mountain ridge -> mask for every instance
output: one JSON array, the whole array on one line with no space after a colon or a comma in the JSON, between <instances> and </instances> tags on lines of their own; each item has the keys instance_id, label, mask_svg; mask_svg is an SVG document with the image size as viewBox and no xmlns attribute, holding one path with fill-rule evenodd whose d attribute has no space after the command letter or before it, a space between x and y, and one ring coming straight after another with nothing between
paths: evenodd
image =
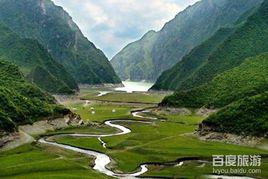
<instances>
[{"instance_id":1,"label":"mountain ridge","mask_svg":"<svg viewBox=\"0 0 268 179\"><path fill-rule=\"evenodd\" d=\"M176 64L185 55L191 50L202 43L210 37L220 28L228 27L233 25L243 13L256 6L262 2L262 0L255 1L251 0L247 1L240 0L236 1L226 0L219 0L213 1L207 0L203 0L187 8L181 12L172 20L165 24L161 30L157 32L157 38L152 40L149 44L153 47L150 51L143 47L142 42L140 42L140 48L150 55L146 57L140 57L138 53L133 53L131 48L128 46L130 55L125 55L124 58L121 57L122 51L111 60L111 62L115 70L119 74L125 68L127 72L127 76L129 75L131 79L139 81L140 77L135 78L135 73L131 73L129 69L135 69L136 64L133 64L134 61L152 64L149 71L150 75L146 74L147 68L146 65L143 70L136 67L137 72L141 71L147 75L144 75L147 81L155 81L161 73ZM119 64L121 63L126 64L123 68ZM123 76L123 79L129 78Z\"/></svg>"},{"instance_id":2,"label":"mountain ridge","mask_svg":"<svg viewBox=\"0 0 268 179\"><path fill-rule=\"evenodd\" d=\"M185 90L197 87L208 82L216 76L216 75L233 68L241 64L246 58L258 55L258 54L266 52L268 49L267 41L268 37L266 30L268 26L267 16L268 2L265 0L260 7L253 15L249 17L245 23L237 28L234 33L229 36L227 40L222 43L215 52L211 54L206 63L200 68L188 79L182 83L178 90Z\"/></svg>"},{"instance_id":3,"label":"mountain ridge","mask_svg":"<svg viewBox=\"0 0 268 179\"><path fill-rule=\"evenodd\" d=\"M77 25L73 21L70 15L61 7L56 5L50 0L29 0L25 1L9 0L0 0L0 20L12 30L24 38L29 38L38 40L39 43L44 46L56 61L64 66L69 73L76 79L77 83L86 84L121 83L121 81L115 73L110 63L102 51L96 48L96 46L85 37Z\"/></svg>"},{"instance_id":4,"label":"mountain ridge","mask_svg":"<svg viewBox=\"0 0 268 179\"><path fill-rule=\"evenodd\" d=\"M239 66L218 75L213 80L206 84L189 90L181 91L177 91L172 95L164 99L161 104L166 105L181 107L200 108L204 106L210 108L220 108L225 106L235 101L237 101L243 98L253 96L263 92L268 91L268 53L264 53L259 55L255 57L248 58Z\"/></svg>"},{"instance_id":5,"label":"mountain ridge","mask_svg":"<svg viewBox=\"0 0 268 179\"><path fill-rule=\"evenodd\" d=\"M121 60L113 62L111 61L113 65L114 65L118 66L118 70L119 69L117 73L122 80L130 80L137 81L142 80L145 78L151 78L153 74L152 67L151 61L143 61L141 60L143 57L150 58L149 55L150 56L148 51L152 51L152 45L151 47L150 41L156 39L157 36L156 31L151 30L142 36L142 38L136 41L129 44L125 47L117 54L118 58L121 58ZM125 67L127 66L124 62L125 55L127 55L128 54L133 55L138 54L131 63L132 63L132 67ZM134 74L135 78L132 78Z\"/></svg>"},{"instance_id":6,"label":"mountain ridge","mask_svg":"<svg viewBox=\"0 0 268 179\"><path fill-rule=\"evenodd\" d=\"M15 64L19 66L21 70L24 74L31 82L35 82L40 87L44 90L51 93L65 94L69 94L73 93L78 90L78 86L72 76L66 71L64 67L54 60L48 52L39 44L37 40L22 38L18 35L2 24L0 24L0 59L2 58ZM38 65L46 72L41 75L37 73L32 73ZM54 82L49 80L45 78L49 78L54 80ZM34 79L39 78L39 81Z\"/></svg>"},{"instance_id":7,"label":"mountain ridge","mask_svg":"<svg viewBox=\"0 0 268 179\"><path fill-rule=\"evenodd\" d=\"M247 19L251 16L257 11L260 5L247 11L240 17L232 28L233 30L229 28L222 28L217 31L214 35L200 45L196 47L183 57L181 61L180 61L171 68L163 72L159 77L155 83L151 90L175 90L181 87L185 81L192 77L199 68L206 63L206 61L209 57L231 34L235 32L236 29L246 23Z\"/></svg>"},{"instance_id":8,"label":"mountain ridge","mask_svg":"<svg viewBox=\"0 0 268 179\"><path fill-rule=\"evenodd\" d=\"M194 80L189 80L189 82L200 82L191 86L183 85L184 90L179 89L172 95L165 98L160 104L160 106L199 108L204 107L206 108L219 109L219 111L213 114L203 121L199 128L202 133L206 134L211 132L230 133L247 136L267 137L268 133L267 107L268 75L268 47L267 43L268 37L268 0L265 0L255 13L250 16L245 23L237 27L236 31L229 36L208 59L205 64L200 67L194 77L199 77Z\"/></svg>"},{"instance_id":9,"label":"mountain ridge","mask_svg":"<svg viewBox=\"0 0 268 179\"><path fill-rule=\"evenodd\" d=\"M157 80L150 90L175 90L187 79L199 68L204 64L211 53L216 50L219 45L225 40L234 32L234 28L221 28L210 38L200 45L196 47L179 62L170 69L163 72Z\"/></svg>"}]
</instances>

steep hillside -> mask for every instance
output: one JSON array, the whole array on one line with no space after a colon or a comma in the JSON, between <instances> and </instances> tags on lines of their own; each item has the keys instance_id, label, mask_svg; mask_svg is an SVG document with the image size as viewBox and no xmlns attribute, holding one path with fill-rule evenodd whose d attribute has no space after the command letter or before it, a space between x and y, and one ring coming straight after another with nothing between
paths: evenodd
<instances>
[{"instance_id":1,"label":"steep hillside","mask_svg":"<svg viewBox=\"0 0 268 179\"><path fill-rule=\"evenodd\" d=\"M204 106L208 107L217 108L223 107L235 101L242 99L246 97L253 96L264 92L268 90L268 53L266 53L253 58L249 58L243 63L239 66L223 73L214 78L212 81L205 85L186 91L179 91L175 92L172 96L165 98L161 104L164 105L182 107L189 107L198 108Z\"/></svg>"},{"instance_id":2,"label":"steep hillside","mask_svg":"<svg viewBox=\"0 0 268 179\"><path fill-rule=\"evenodd\" d=\"M268 132L268 115L267 117L268 109L268 92L266 92L252 97L248 97L233 103L216 113L212 115L202 122L202 125L200 125L200 130L210 131L223 132L233 133L241 135L267 136Z\"/></svg>"},{"instance_id":3,"label":"steep hillside","mask_svg":"<svg viewBox=\"0 0 268 179\"><path fill-rule=\"evenodd\" d=\"M138 41L133 45L139 45L142 50L151 55L141 56L135 53L140 53L140 50L133 53L127 53L128 55L124 59L120 58L121 52L112 59L112 63L117 73L120 73L120 69L136 69L131 66L138 66L132 63L133 62L145 61L146 64L153 64L152 69L147 72L151 73L153 71L152 75L145 75L147 80L155 81L163 71L168 69L181 60L181 58L190 52L194 48L212 36L217 31L221 28L233 26L242 14L259 5L263 0L235 0L237 1L229 0L203 0L189 7L180 13L171 21L166 24L157 34L157 38L146 43L152 45L152 50L141 47L143 43ZM134 76L128 70L128 73L122 78L124 79L129 77L132 79L140 80L139 75L136 79L136 75L141 73L132 73ZM146 65L144 69L137 68L136 70L139 71L146 72ZM120 62L127 66L119 66ZM132 49L131 45L126 49ZM141 59L136 60L137 56Z\"/></svg>"},{"instance_id":4,"label":"steep hillside","mask_svg":"<svg viewBox=\"0 0 268 179\"><path fill-rule=\"evenodd\" d=\"M184 81L188 78L199 68L204 64L211 53L216 50L219 45L228 37L234 32L234 29L228 28L223 28L225 29L221 29L214 34L211 38L195 48L187 55L183 57L183 59L170 69L164 72L163 72L154 85L151 89L154 90L176 90L181 84Z\"/></svg>"},{"instance_id":5,"label":"steep hillside","mask_svg":"<svg viewBox=\"0 0 268 179\"><path fill-rule=\"evenodd\" d=\"M236 29L236 31L222 44L219 47L208 59L206 63L193 74L193 75L180 85L179 89L189 89L204 84L213 79L216 75L221 73L227 70L235 67L241 64L248 57L255 56L261 53L268 51L268 1L265 0L259 9L251 16L250 16L245 24Z\"/></svg>"},{"instance_id":6,"label":"steep hillside","mask_svg":"<svg viewBox=\"0 0 268 179\"><path fill-rule=\"evenodd\" d=\"M22 124L31 123L37 120L41 119L45 117L56 117L68 113L68 110L56 105L53 97L43 92L37 87L33 85L25 80L23 74L19 71L18 67L13 65L8 62L0 61L0 131L12 132L18 124Z\"/></svg>"},{"instance_id":7,"label":"steep hillside","mask_svg":"<svg viewBox=\"0 0 268 179\"><path fill-rule=\"evenodd\" d=\"M151 54L153 42L155 41L157 37L157 33L154 31L149 31L148 33L144 35L141 39L128 45L113 58L111 62L113 66L117 68L117 73L122 80L126 80L128 79L136 81L139 81L145 79L153 79L153 66Z\"/></svg>"},{"instance_id":8,"label":"steep hillside","mask_svg":"<svg viewBox=\"0 0 268 179\"><path fill-rule=\"evenodd\" d=\"M35 83L44 90L48 92L55 93L72 93L79 88L71 75L66 71L64 67L52 59L51 55L35 40L27 39L23 39L2 24L0 24L0 59L2 58L18 65L29 80ZM42 71L39 70L42 68Z\"/></svg>"},{"instance_id":9,"label":"steep hillside","mask_svg":"<svg viewBox=\"0 0 268 179\"><path fill-rule=\"evenodd\" d=\"M251 16L258 10L259 6L257 6L245 12L236 22L234 27L230 28L222 28L215 33L212 37L204 42L200 45L193 49L190 53L183 57L181 61L180 61L170 69L163 72L157 80L151 90L175 90L179 88L184 88L180 86L187 80L192 77L193 74L206 63L209 57L235 30L237 28L245 23L250 16Z\"/></svg>"},{"instance_id":10,"label":"steep hillside","mask_svg":"<svg viewBox=\"0 0 268 179\"><path fill-rule=\"evenodd\" d=\"M120 79L118 78L103 52L96 48L93 43L89 42L84 36L68 14L62 8L57 6L50 0L0 0L0 20L10 28L21 36L21 37L35 39L49 51L54 59L65 67L68 72L74 77L78 83L90 84L113 83L120 83Z\"/></svg>"}]
</instances>

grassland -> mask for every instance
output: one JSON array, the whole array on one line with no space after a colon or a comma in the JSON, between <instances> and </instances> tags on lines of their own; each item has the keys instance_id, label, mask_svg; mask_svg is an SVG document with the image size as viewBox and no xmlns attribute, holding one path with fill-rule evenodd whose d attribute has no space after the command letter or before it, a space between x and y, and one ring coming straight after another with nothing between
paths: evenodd
<instances>
[{"instance_id":1,"label":"grassland","mask_svg":"<svg viewBox=\"0 0 268 179\"><path fill-rule=\"evenodd\" d=\"M77 127L72 127L55 131L51 131L45 134L48 135L65 134L74 134L72 133L86 134L90 133L91 134L107 134L116 133L117 131L117 129L111 128L110 127L103 124L104 125L94 125L93 123L93 125Z\"/></svg>"},{"instance_id":2,"label":"grassland","mask_svg":"<svg viewBox=\"0 0 268 179\"><path fill-rule=\"evenodd\" d=\"M203 117L170 115L166 122L154 122L151 124L132 123L126 122L119 122L123 125L132 129L132 133L122 136L102 138L107 144L108 149L104 149L96 138L74 138L70 137L57 139L58 142L85 148L97 150L108 154L116 163L113 168L125 172L130 172L136 170L141 163L152 162L162 162L173 161L179 158L188 157L199 157L207 160L211 160L212 155L219 154L227 155L256 154L264 154L268 152L258 149L227 144L216 142L205 142L193 137L183 134L192 132L197 128L196 124L202 121ZM193 178L204 174L208 174L212 172L212 168L210 164L207 165L201 169L195 162L188 162L190 163L180 168L176 167L165 167L160 170L158 166L151 167L152 171L144 175L149 176L182 177ZM264 172L259 176L263 177L267 177L268 173ZM267 167L267 160L266 160L262 167ZM195 172L192 172L194 167Z\"/></svg>"},{"instance_id":3,"label":"grassland","mask_svg":"<svg viewBox=\"0 0 268 179\"><path fill-rule=\"evenodd\" d=\"M108 103L94 103L90 104L87 106L86 107L84 103L77 103L73 104L70 104L68 107L74 112L78 114L82 117L82 119L86 121L97 122L102 122L109 119L125 119L130 117L131 116L131 112L130 111L135 108L135 106L129 105L110 104Z\"/></svg>"},{"instance_id":4,"label":"grassland","mask_svg":"<svg viewBox=\"0 0 268 179\"><path fill-rule=\"evenodd\" d=\"M94 162L93 158L80 154L66 150L61 149L49 146L41 145L35 143L22 146L15 149L0 153L0 159L1 163L0 170L0 178L64 178L110 178L106 176L98 173L90 167L93 166ZM77 127L69 128L52 132L48 132L46 135L78 133L105 134L114 133L118 132L116 130L103 125L97 126L91 126Z\"/></svg>"},{"instance_id":5,"label":"grassland","mask_svg":"<svg viewBox=\"0 0 268 179\"><path fill-rule=\"evenodd\" d=\"M117 102L136 103L150 103L157 104L161 102L166 95L167 94L161 93L144 93L136 92L132 93L118 92L112 92L114 93L110 93L103 96L98 97L94 96L93 98L91 94L82 97L83 99L88 100L95 100L104 101Z\"/></svg>"},{"instance_id":6,"label":"grassland","mask_svg":"<svg viewBox=\"0 0 268 179\"><path fill-rule=\"evenodd\" d=\"M107 149L103 148L100 142L97 138L83 137L80 138L67 136L54 138L57 142L70 145L103 152L110 156L113 161L111 166L115 171L130 172L137 170L140 164L150 162L164 162L174 161L180 158L189 157L198 157L210 161L212 160L212 155L223 154L229 155L256 154L266 154L268 152L260 149L215 142L210 142L202 141L190 134L198 128L198 124L205 118L193 115L186 115L170 114L165 112L157 111L157 114L166 119L165 121L155 120L148 124L136 122L118 122L129 128L133 131L127 135L102 138L107 144ZM0 159L1 163L0 172L0 177L23 178L108 178L92 170L93 160L86 156L57 148L36 144L35 143L26 145L8 152L0 153ZM130 111L137 108L151 106L146 104L140 105L123 103L105 102L90 102L85 107L85 102L76 102L67 104L69 108L80 115L85 120L96 123L91 125L77 128L70 128L53 132L49 132L48 135L67 133L109 134L119 132L114 129L102 124L105 120L112 119L131 119L136 120L131 115ZM212 165L209 163L202 167L195 161L189 161L180 166L150 165L150 170L143 175L145 176L179 178L195 178L205 174L212 174ZM262 165L262 173L256 177L264 178L268 178L268 173L266 170L268 166L268 160L264 157ZM98 91L84 90L83 95L89 94L93 96ZM131 94L125 94L128 100ZM95 110L95 114L91 113Z\"/></svg>"},{"instance_id":7,"label":"grassland","mask_svg":"<svg viewBox=\"0 0 268 179\"><path fill-rule=\"evenodd\" d=\"M184 162L186 163L182 166L171 166L167 167L155 166L151 166L149 171L145 174L148 176L152 176L163 177L169 176L172 178L193 178L197 176L203 175L205 173L211 173L212 169L212 165L210 164L205 164L207 165L201 167L200 163L196 162L190 162L192 161L188 162ZM267 178L268 172L267 173L268 162L267 158L266 158L262 160L262 166L257 169L261 169L262 173L263 174L256 175L252 174L251 176L254 177ZM202 177L198 178L200 179L208 179L204 176ZM193 176L193 169L195 174ZM223 168L225 169L229 168L227 167Z\"/></svg>"},{"instance_id":8,"label":"grassland","mask_svg":"<svg viewBox=\"0 0 268 179\"><path fill-rule=\"evenodd\" d=\"M109 88L103 87L99 87L97 88L81 88L80 91L79 96L83 98L85 96L89 98L91 98L96 97L99 93L101 91L111 91L111 89Z\"/></svg>"},{"instance_id":9,"label":"grassland","mask_svg":"<svg viewBox=\"0 0 268 179\"><path fill-rule=\"evenodd\" d=\"M0 178L45 178L43 179L52 178L102 178L109 178L105 176L94 171L90 166L93 160L86 156L57 148L40 146L28 144L7 152L5 152L0 154L1 165L0 170Z\"/></svg>"}]
</instances>

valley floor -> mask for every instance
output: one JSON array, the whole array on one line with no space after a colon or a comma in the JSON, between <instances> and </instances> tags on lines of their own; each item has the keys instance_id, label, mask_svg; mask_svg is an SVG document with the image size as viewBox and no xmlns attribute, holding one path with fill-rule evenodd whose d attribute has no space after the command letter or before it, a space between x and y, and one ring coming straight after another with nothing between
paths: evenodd
<instances>
[{"instance_id":1,"label":"valley floor","mask_svg":"<svg viewBox=\"0 0 268 179\"><path fill-rule=\"evenodd\" d=\"M262 165L257 169L261 169L262 173L252 174L248 173L243 175L259 178L268 178L268 160L267 156L268 152L264 149L268 142L264 140L260 146L249 147L213 141L207 141L201 140L192 134L196 131L198 125L205 117L198 115L193 111L187 110L167 110L157 108L157 103L161 101L166 94L162 93L148 93L140 92L136 93L110 92L109 89L82 89L78 96L68 97L57 97L60 101L74 112L81 116L85 124L80 126L72 127L67 127L57 130L51 130L47 131L43 134L33 135L35 141L10 150L5 151L0 153L0 177L7 178L111 178L108 176L100 173L93 169L94 163L94 158L72 151L49 145L38 143L38 139L45 136L50 136L49 141L55 142L87 150L97 151L105 154L109 156L112 162L107 167L117 173L131 173L140 170L140 165L146 163L149 170L141 176L143 177L174 178L207 178L204 176L213 174L212 155L262 155ZM132 131L124 135L101 137L102 143L97 137L80 137L58 134L114 134L120 132L118 129L110 127L103 123L108 120L117 120L113 123L126 127ZM103 148L102 142L107 144ZM142 120L147 123L137 122ZM144 109L143 112L137 112Z\"/></svg>"}]
</instances>

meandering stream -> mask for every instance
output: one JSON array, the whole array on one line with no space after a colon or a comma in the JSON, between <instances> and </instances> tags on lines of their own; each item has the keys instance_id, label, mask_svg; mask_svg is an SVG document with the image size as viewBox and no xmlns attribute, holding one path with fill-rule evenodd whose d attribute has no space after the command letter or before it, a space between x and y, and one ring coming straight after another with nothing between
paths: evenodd
<instances>
[{"instance_id":1,"label":"meandering stream","mask_svg":"<svg viewBox=\"0 0 268 179\"><path fill-rule=\"evenodd\" d=\"M146 165L141 165L139 171L134 173L128 174L122 174L116 173L106 167L111 163L111 160L109 156L103 153L98 152L91 150L87 150L72 146L61 144L60 144L56 142L47 141L46 138L42 138L38 140L40 143L50 145L77 152L91 156L95 157L95 165L93 169L109 176L111 176L119 178L135 178L143 174L148 171L148 169ZM96 137L101 143L104 148L106 148L106 143L101 139L104 137L109 137L114 136L125 135L132 132L131 131L131 130L123 126L118 124L114 124L114 122L120 122L115 120L113 121L106 121L105 124L110 127L118 129L120 131L119 133L111 134L102 134L98 135L94 134L67 134L64 136L81 137ZM135 83L127 82L124 88L119 88L116 90L129 91L127 92L138 91L146 91L149 89L150 85L140 85L144 83ZM131 112L134 117L140 118L157 119L157 118L144 117L138 114L142 113L140 112ZM96 96L102 96L107 94L111 92L109 91L100 91L98 95ZM135 122L148 123L148 122L128 120L121 120L119 121ZM89 101L86 101L85 105L88 105ZM56 136L51 136L54 137L61 136L63 135L54 135ZM140 86L142 86L141 90Z\"/></svg>"},{"instance_id":2,"label":"meandering stream","mask_svg":"<svg viewBox=\"0 0 268 179\"><path fill-rule=\"evenodd\" d=\"M140 169L138 172L132 173L120 174L122 173L116 173L111 170L107 167L111 162L111 160L109 156L103 153L98 152L88 149L82 149L77 147L61 144L60 144L56 142L47 141L46 138L41 138L38 142L40 143L54 146L73 151L95 157L95 164L93 168L95 170L106 175L119 178L125 178L129 179L133 178L137 178L148 171L147 165L146 164L140 165ZM63 136L81 137L97 137L100 142L101 142L103 147L106 148L106 143L101 139L104 137L109 137L114 136L125 135L131 133L130 129L125 127L118 124L114 124L113 122L131 122L152 123L150 122L143 121L121 120L115 120L113 121L106 121L105 124L109 126L117 129L121 131L121 132L113 134L102 134L98 135L94 134L63 134L65 135ZM249 177L230 176L226 176L208 175L207 178L215 179L219 177L223 179L254 179ZM132 115L136 117L142 118L146 118L137 114L143 112L133 112ZM180 163L175 166L181 166L185 163L182 160ZM64 135L58 134L60 135L51 136L53 137L62 136ZM151 119L155 119L157 118L153 118Z\"/></svg>"},{"instance_id":3,"label":"meandering stream","mask_svg":"<svg viewBox=\"0 0 268 179\"><path fill-rule=\"evenodd\" d=\"M93 168L93 169L106 175L115 177L120 178L135 178L143 174L148 171L148 169L146 165L141 165L139 171L134 173L128 174L123 174L115 173L111 170L107 168L108 164L110 164L111 160L109 156L103 153L98 152L91 150L87 150L76 147L71 146L57 143L58 142L51 142L46 140L46 138L42 138L38 140L40 143L54 146L84 154L95 157L95 164ZM124 120L120 120L116 121L117 120L113 121L106 121L105 124L109 126L117 129L121 131L121 132L113 134L102 134L98 135L94 134L93 135L89 134L67 134L64 136L83 137L97 137L100 142L101 142L103 147L106 148L106 143L100 138L107 137L123 135L130 133L131 133L131 130L125 127L118 124L114 124L114 122L125 121L129 122L133 122L150 123L150 122ZM136 116L134 112L133 111L132 115L137 117L144 118L143 116ZM52 137L56 137L61 135L56 135Z\"/></svg>"},{"instance_id":4,"label":"meandering stream","mask_svg":"<svg viewBox=\"0 0 268 179\"><path fill-rule=\"evenodd\" d=\"M47 141L45 137L38 140L39 143L50 145L69 150L87 155L95 158L95 164L93 168L95 170L106 175L118 178L137 178L148 171L148 165L145 164L141 165L139 171L134 173L124 173L126 174L116 173L112 171L112 170L108 168L108 166L111 162L111 160L109 156L103 153L88 149L83 149L76 147L58 143L57 142ZM106 148L106 144L102 139L102 138L115 136L124 135L131 133L131 130L128 128L118 124L115 124L115 122L133 122L148 123L152 123L150 122L145 121L125 120L114 120L112 121L110 120L105 122L106 125L119 130L120 132L112 134L98 134L100 135L94 134L66 134L62 135L62 134L51 136L49 137L60 137L64 136L81 137L96 137L101 143L104 148ZM137 111L131 112L132 116L138 118L153 120L157 120L159 118L155 117L145 116L141 115L149 112L148 110L143 110L145 111ZM234 178L245 179L249 179L249 177L242 177L224 176L220 176L221 178L226 179ZM104 91L100 92L98 96L100 96L108 94L110 92ZM209 178L218 178L219 176L214 175L210 175L206 177ZM182 166L184 163L184 161L180 161L177 165L174 166ZM85 105L88 105L89 101L88 102L87 100Z\"/></svg>"}]
</instances>

